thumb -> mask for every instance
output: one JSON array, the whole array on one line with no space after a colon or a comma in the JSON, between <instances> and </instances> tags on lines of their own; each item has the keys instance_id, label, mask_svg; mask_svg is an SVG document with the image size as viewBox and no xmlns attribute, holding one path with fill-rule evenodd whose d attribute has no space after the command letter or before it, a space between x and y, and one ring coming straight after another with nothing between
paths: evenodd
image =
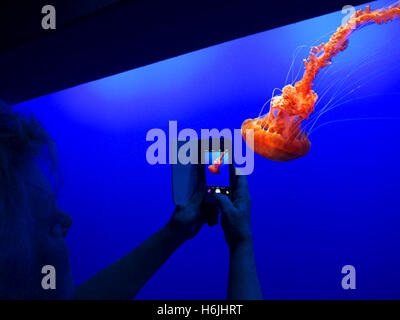
<instances>
[{"instance_id":1,"label":"thumb","mask_svg":"<svg viewBox=\"0 0 400 320\"><path fill-rule=\"evenodd\" d=\"M222 194L215 194L214 192L213 196L217 201L222 212L225 213L229 213L234 211L235 209L234 205L233 204L229 198L226 195Z\"/></svg>"}]
</instances>

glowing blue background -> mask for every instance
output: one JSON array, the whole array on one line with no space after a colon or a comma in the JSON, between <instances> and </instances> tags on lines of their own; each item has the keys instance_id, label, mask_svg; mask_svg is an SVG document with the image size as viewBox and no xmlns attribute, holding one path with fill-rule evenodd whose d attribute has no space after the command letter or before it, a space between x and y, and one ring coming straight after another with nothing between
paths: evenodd
<instances>
[{"instance_id":1,"label":"glowing blue background","mask_svg":"<svg viewBox=\"0 0 400 320\"><path fill-rule=\"evenodd\" d=\"M178 128L239 128L244 119L256 116L274 88L282 88L296 47L325 41L341 22L343 15L337 12L201 50L32 100L16 106L19 110L32 111L41 120L58 143L64 178L64 187L60 195L60 205L72 215L75 221L68 240L72 252L71 261L76 282L81 282L132 249L166 222L173 211L170 167L166 165L151 166L146 162L145 153L150 143L145 140L147 131L153 128L168 129L168 120L178 120ZM360 89L347 98L376 95L348 103L322 117L320 123L348 118L393 117L390 119L349 121L324 126L311 135L312 147L307 157L288 163L276 163L256 156L254 173L249 177L253 206L253 228L257 265L265 298L283 299L334 298L400 298L400 234L399 168L400 142L399 121L400 113L398 85L400 81L399 58L400 20L387 25L366 27L351 37L349 49L339 55L323 80L317 82L315 89L320 93L336 80L344 79L351 69L364 59L367 63L349 76L347 83L349 90L339 90L338 99L357 86L356 80L362 78ZM206 226L196 238L182 246L143 289L137 299L220 299L225 297L228 262L228 252L220 226L210 228ZM341 288L341 267L347 264L355 265L357 272L357 290L346 291ZM295 60L295 67L301 67L301 60L307 56L305 48ZM324 101L328 101L333 93L328 93Z\"/></svg>"}]
</instances>

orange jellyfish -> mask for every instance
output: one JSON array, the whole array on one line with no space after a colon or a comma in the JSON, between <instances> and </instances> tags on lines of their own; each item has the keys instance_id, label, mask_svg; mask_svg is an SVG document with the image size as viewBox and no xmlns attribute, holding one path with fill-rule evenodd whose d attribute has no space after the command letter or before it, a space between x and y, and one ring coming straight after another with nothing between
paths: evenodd
<instances>
[{"instance_id":1,"label":"orange jellyfish","mask_svg":"<svg viewBox=\"0 0 400 320\"><path fill-rule=\"evenodd\" d=\"M213 164L208 166L209 171L214 174L219 174L220 172L220 167L222 163L222 160L225 154L225 152L222 152L221 156L215 160Z\"/></svg>"},{"instance_id":2,"label":"orange jellyfish","mask_svg":"<svg viewBox=\"0 0 400 320\"><path fill-rule=\"evenodd\" d=\"M254 151L265 158L276 161L290 161L301 157L307 154L311 145L307 133L301 129L301 124L314 110L314 106L318 98L317 94L312 90L313 82L321 68L331 64L332 58L347 48L350 35L359 28L369 23L383 24L400 17L400 1L393 5L383 9L371 10L369 5L364 11L360 10L354 13L347 23L339 27L326 44L322 43L318 46L312 47L309 57L304 60L305 70L302 78L293 86L289 84L284 87L281 95L273 97L270 105L270 109L266 116L253 119L248 119L243 122L241 130L243 138L246 142L246 130L254 130Z\"/></svg>"}]
</instances>

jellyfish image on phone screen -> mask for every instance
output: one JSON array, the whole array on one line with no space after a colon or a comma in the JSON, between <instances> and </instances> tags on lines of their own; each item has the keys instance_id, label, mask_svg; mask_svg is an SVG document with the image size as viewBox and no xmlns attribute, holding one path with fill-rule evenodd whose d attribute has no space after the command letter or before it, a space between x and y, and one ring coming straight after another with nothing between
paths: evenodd
<instances>
[{"instance_id":1,"label":"jellyfish image on phone screen","mask_svg":"<svg viewBox=\"0 0 400 320\"><path fill-rule=\"evenodd\" d=\"M241 128L243 137L246 142L246 133L251 129L254 134L254 146L249 145L258 154L268 159L276 161L290 161L301 157L307 154L311 146L307 133L302 128L302 122L309 118L310 114L314 112L314 106L318 98L318 94L312 90L313 83L320 69L331 64L332 58L348 47L350 37L355 31L368 24L383 24L400 18L400 1L388 7L371 11L370 5L364 10L356 11L345 25L340 26L330 38L328 42L312 47L309 57L304 60L304 73L302 79L293 85L289 84L282 89L282 94L272 98L269 111L266 115L253 119L248 119L244 121Z\"/></svg>"},{"instance_id":2,"label":"jellyfish image on phone screen","mask_svg":"<svg viewBox=\"0 0 400 320\"><path fill-rule=\"evenodd\" d=\"M224 159L225 152L222 152L220 156L213 161L211 165L208 166L208 170L212 173L215 174L219 174L220 172L220 167L223 162L223 157Z\"/></svg>"}]
</instances>

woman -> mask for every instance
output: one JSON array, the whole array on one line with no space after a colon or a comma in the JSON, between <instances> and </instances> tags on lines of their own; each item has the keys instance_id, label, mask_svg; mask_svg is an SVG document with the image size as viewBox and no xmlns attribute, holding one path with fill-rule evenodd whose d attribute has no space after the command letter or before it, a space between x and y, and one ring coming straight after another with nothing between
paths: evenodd
<instances>
[{"instance_id":1,"label":"woman","mask_svg":"<svg viewBox=\"0 0 400 320\"><path fill-rule=\"evenodd\" d=\"M58 207L56 194L43 165L44 161L52 173L56 172L55 145L41 125L33 117L26 118L13 112L10 107L0 101L0 299L132 299L144 285L180 245L192 238L199 232L205 222L205 216L202 204L205 193L204 186L200 186L185 207L177 207L166 225L132 251L76 288L71 275L69 261L69 250L65 242L65 238L72 223L72 218ZM233 174L233 202L224 195L216 195L221 211L221 222L230 251L230 265L228 281L228 299L263 299L256 271L252 241L250 217L250 199L246 177ZM56 285L54 289L44 289L42 282L46 266L52 266L56 272Z\"/></svg>"}]
</instances>

